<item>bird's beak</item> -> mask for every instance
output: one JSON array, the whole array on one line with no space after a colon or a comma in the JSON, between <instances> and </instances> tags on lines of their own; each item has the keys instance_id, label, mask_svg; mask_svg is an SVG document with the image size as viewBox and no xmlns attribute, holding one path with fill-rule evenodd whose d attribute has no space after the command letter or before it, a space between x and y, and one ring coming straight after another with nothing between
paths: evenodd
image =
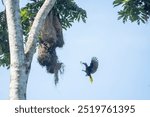
<instances>
[{"instance_id":1,"label":"bird's beak","mask_svg":"<svg viewBox=\"0 0 150 117\"><path fill-rule=\"evenodd\" d=\"M80 64L83 64L82 60L81 62L80 60Z\"/></svg>"}]
</instances>

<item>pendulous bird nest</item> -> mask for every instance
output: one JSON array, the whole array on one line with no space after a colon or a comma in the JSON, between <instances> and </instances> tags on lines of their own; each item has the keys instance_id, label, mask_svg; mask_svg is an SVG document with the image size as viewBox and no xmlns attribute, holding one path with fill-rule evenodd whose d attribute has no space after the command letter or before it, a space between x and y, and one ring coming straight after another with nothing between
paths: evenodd
<instances>
[{"instance_id":1,"label":"pendulous bird nest","mask_svg":"<svg viewBox=\"0 0 150 117\"><path fill-rule=\"evenodd\" d=\"M45 21L45 23L41 31L41 38L39 42L38 53L38 61L40 65L46 67L46 69L48 73L54 74L55 82L55 84L57 84L59 80L58 73L63 73L64 69L63 63L59 62L58 57L56 52L56 48L59 47L63 47L64 43L62 28L60 20L58 15L56 15L52 12L50 12L47 17Z\"/></svg>"}]
</instances>

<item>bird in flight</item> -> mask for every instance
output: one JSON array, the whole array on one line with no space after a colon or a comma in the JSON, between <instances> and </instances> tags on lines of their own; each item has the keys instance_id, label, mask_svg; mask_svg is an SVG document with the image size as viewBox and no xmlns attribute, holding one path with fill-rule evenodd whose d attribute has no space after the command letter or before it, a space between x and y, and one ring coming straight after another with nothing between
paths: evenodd
<instances>
[{"instance_id":1,"label":"bird in flight","mask_svg":"<svg viewBox=\"0 0 150 117\"><path fill-rule=\"evenodd\" d=\"M91 75L92 74L96 72L98 68L98 59L96 57L92 57L90 65L88 67L87 63L83 62L80 63L84 65L85 65L85 70L81 70L84 71L86 74L86 76L89 76L91 84L93 81L93 79Z\"/></svg>"}]
</instances>

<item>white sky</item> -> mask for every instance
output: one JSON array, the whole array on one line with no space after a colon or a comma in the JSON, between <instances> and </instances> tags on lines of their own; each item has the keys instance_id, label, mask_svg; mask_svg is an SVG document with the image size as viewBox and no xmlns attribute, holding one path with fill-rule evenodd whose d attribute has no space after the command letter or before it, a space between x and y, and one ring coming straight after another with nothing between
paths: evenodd
<instances>
[{"instance_id":1,"label":"white sky","mask_svg":"<svg viewBox=\"0 0 150 117\"><path fill-rule=\"evenodd\" d=\"M29 99L150 99L150 44L149 33L150 27L149 23L138 26L136 23L132 23L128 22L124 25L121 20L117 21L117 10L120 8L113 8L112 4L113 0L105 1L93 0L95 1L87 0L76 0L79 6L80 6L87 11L88 18L87 19L87 23L78 22L74 23L72 27L66 31L64 33L65 44L63 48L57 50L60 61L64 62L65 66L65 71L64 75L60 76L60 80L58 86L56 87L53 80L53 75L47 73L45 68L43 68L38 64L37 59L37 55L35 54L30 75L28 84L27 97ZM89 63L93 56L97 57L99 61L99 68L97 72L93 76L94 80L93 84L90 84L89 80L82 71L84 67L79 63L82 61ZM4 68L0 68L0 99L8 99L9 89L9 71Z\"/></svg>"}]
</instances>

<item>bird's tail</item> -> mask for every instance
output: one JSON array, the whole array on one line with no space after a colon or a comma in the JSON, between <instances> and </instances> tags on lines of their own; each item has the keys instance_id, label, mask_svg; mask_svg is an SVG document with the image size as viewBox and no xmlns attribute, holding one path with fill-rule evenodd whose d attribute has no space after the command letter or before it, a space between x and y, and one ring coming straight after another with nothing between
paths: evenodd
<instances>
[{"instance_id":1,"label":"bird's tail","mask_svg":"<svg viewBox=\"0 0 150 117\"><path fill-rule=\"evenodd\" d=\"M91 75L88 77L90 78L90 82L93 83L93 79Z\"/></svg>"}]
</instances>

